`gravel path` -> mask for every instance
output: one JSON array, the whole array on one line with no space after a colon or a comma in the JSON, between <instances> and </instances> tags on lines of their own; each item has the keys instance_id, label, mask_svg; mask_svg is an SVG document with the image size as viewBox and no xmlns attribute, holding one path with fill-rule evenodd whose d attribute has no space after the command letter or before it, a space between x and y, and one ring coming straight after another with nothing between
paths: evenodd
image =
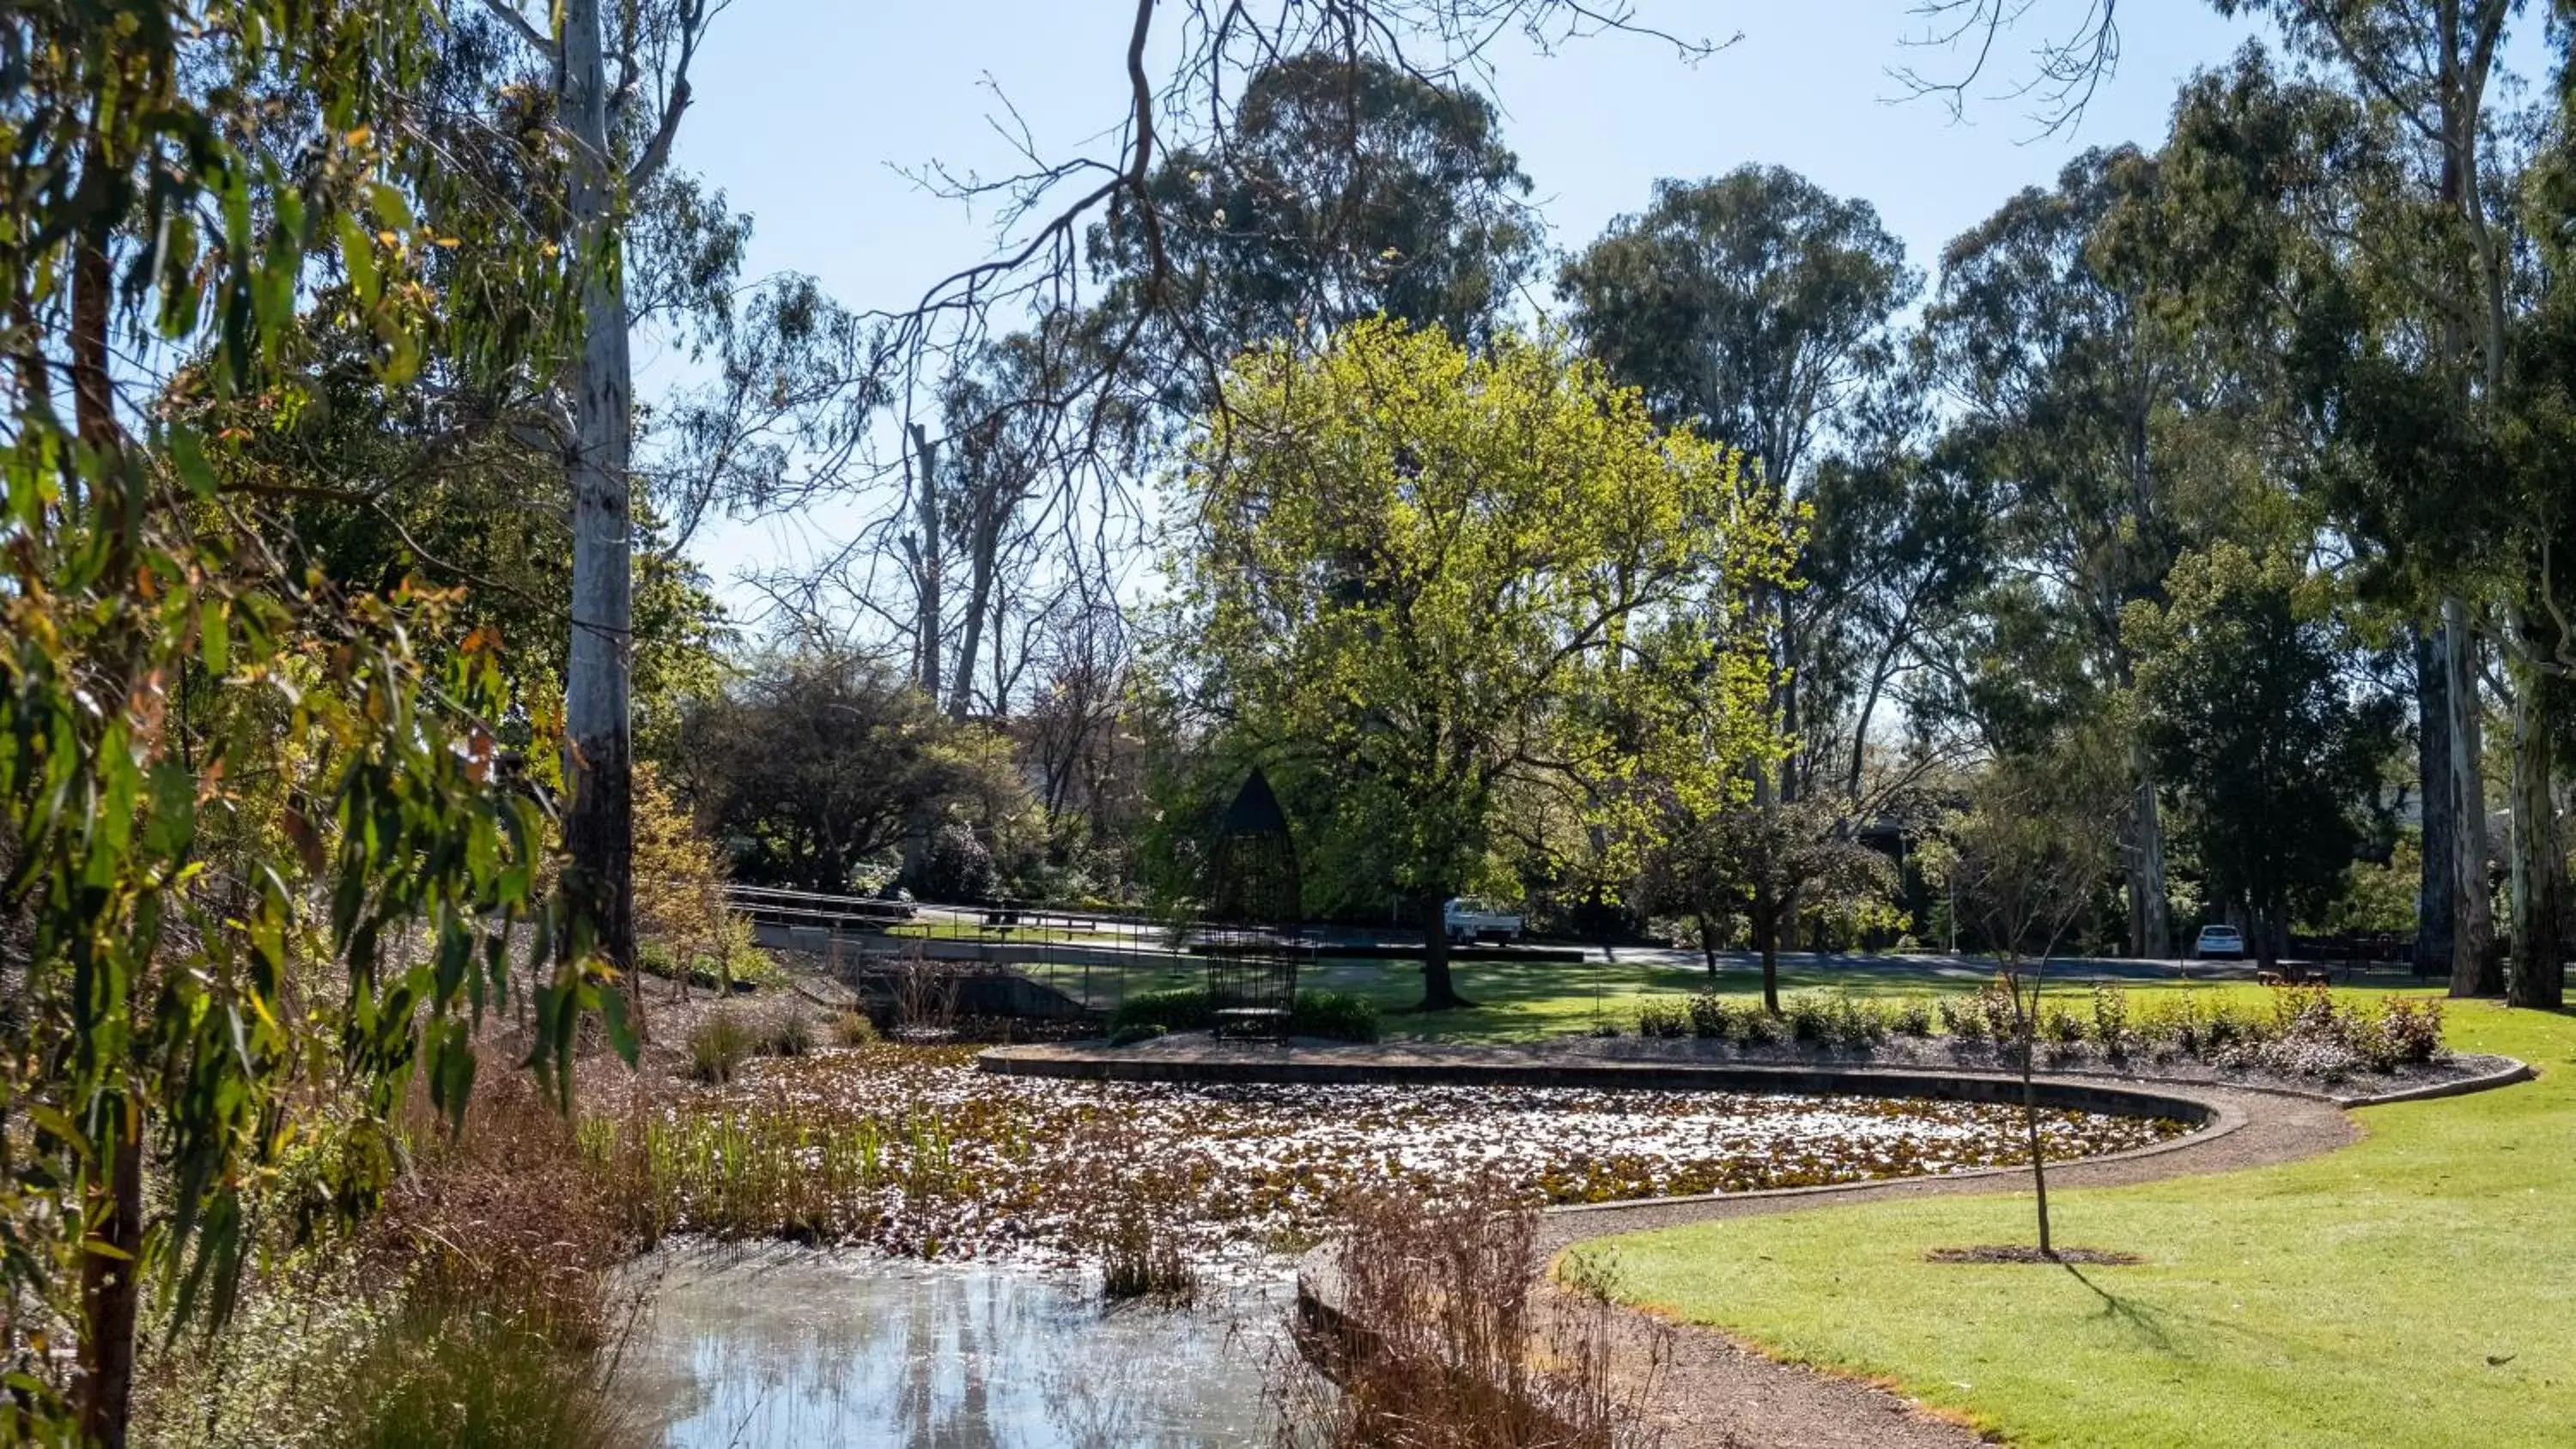
<instances>
[{"instance_id":1,"label":"gravel path","mask_svg":"<svg viewBox=\"0 0 2576 1449\"><path fill-rule=\"evenodd\" d=\"M1620 1309L1614 1329L1619 1354L1630 1364L1643 1364L1654 1339L1661 1338L1669 1357L1645 1407L1672 1449L1718 1446L1770 1449L1961 1449L1987 1442L1975 1432L1874 1385L1772 1360L1711 1329ZM2051 1186L2070 1188L2119 1186L2177 1176L2219 1173L2295 1160L2343 1146L2361 1134L2339 1108L2326 1102L2284 1095L2169 1086L2221 1109L2218 1125L2161 1149L2051 1167ZM1541 1237L1551 1252L1613 1234L1863 1202L2024 1190L2027 1173L2012 1170L1807 1190L1552 1211L1541 1220Z\"/></svg>"}]
</instances>

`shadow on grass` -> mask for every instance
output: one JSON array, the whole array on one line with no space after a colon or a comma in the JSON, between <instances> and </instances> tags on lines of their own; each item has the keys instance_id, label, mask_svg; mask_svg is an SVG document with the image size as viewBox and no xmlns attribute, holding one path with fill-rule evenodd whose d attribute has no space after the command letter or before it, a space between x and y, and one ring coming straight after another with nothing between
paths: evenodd
<instances>
[{"instance_id":1,"label":"shadow on grass","mask_svg":"<svg viewBox=\"0 0 2576 1449\"><path fill-rule=\"evenodd\" d=\"M2172 1357L2182 1355L2172 1336L2162 1321L2163 1315L2131 1298L2115 1293L2095 1281L2073 1262L2060 1262L2062 1269L2100 1299L2104 1315L2127 1327L2151 1350L2161 1355Z\"/></svg>"}]
</instances>

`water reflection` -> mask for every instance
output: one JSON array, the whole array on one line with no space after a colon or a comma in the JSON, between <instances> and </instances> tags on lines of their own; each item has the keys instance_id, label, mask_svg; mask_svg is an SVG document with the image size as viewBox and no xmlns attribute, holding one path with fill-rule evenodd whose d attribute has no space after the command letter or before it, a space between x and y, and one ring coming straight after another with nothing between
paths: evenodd
<instances>
[{"instance_id":1,"label":"water reflection","mask_svg":"<svg viewBox=\"0 0 2576 1449\"><path fill-rule=\"evenodd\" d=\"M1078 1281L1009 1267L911 1262L810 1250L722 1251L700 1248L661 1256L649 1266L659 1277L652 1308L627 1351L620 1377L642 1410L665 1422L672 1449L783 1449L787 1446L836 1445L920 1449L1106 1449L1110 1446L1216 1446L1261 1442L1270 1429L1262 1388L1292 1288L1283 1277L1218 1289L1190 1312L1104 1306Z\"/></svg>"}]
</instances>

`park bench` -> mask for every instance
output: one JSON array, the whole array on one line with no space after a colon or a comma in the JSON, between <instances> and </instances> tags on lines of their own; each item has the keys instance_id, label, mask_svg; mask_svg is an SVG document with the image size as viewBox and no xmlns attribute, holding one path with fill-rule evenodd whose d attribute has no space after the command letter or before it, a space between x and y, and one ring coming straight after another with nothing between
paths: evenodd
<instances>
[{"instance_id":1,"label":"park bench","mask_svg":"<svg viewBox=\"0 0 2576 1449\"><path fill-rule=\"evenodd\" d=\"M1287 1009L1274 1006L1235 1006L1219 1008L1212 1012L1214 1034L1220 1037L1253 1037L1285 1039L1290 1013Z\"/></svg>"},{"instance_id":2,"label":"park bench","mask_svg":"<svg viewBox=\"0 0 2576 1449\"><path fill-rule=\"evenodd\" d=\"M2275 987L2326 986L2333 984L2333 971L2331 967L2317 966L2309 967L2285 966L2276 971L2258 971L2258 984Z\"/></svg>"}]
</instances>

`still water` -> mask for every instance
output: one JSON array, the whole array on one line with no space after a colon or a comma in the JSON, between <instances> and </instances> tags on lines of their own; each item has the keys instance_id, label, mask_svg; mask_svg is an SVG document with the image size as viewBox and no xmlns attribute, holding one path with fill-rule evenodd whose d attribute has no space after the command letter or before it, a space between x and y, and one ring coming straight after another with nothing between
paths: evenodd
<instances>
[{"instance_id":1,"label":"still water","mask_svg":"<svg viewBox=\"0 0 2576 1449\"><path fill-rule=\"evenodd\" d=\"M1106 1449L1112 1446L1234 1446L1269 1442L1273 1415L1263 1386L1282 1352L1293 1283L1274 1275L1203 1292L1199 1306L1182 1312L1135 1305L1106 1307L1081 1279L1004 1266L906 1261L816 1250L692 1248L653 1259L658 1286L620 1365L628 1402L665 1425L671 1449L782 1449L832 1445L866 1449Z\"/></svg>"}]
</instances>

